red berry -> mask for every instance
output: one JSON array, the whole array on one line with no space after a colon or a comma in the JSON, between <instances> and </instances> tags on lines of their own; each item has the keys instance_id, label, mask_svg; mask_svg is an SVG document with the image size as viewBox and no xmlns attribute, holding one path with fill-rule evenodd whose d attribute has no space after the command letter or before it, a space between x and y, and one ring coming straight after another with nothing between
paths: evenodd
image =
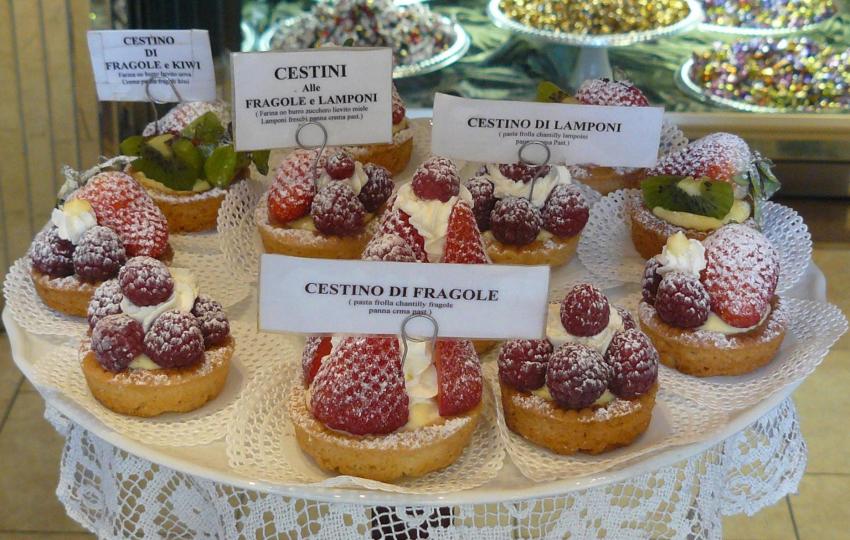
<instances>
[{"instance_id":1,"label":"red berry","mask_svg":"<svg viewBox=\"0 0 850 540\"><path fill-rule=\"evenodd\" d=\"M58 230L55 226L51 226L39 232L34 239L30 247L29 254L34 269L53 278L69 276L74 274L73 255L75 247L72 243L59 237Z\"/></svg>"},{"instance_id":2,"label":"red berry","mask_svg":"<svg viewBox=\"0 0 850 540\"><path fill-rule=\"evenodd\" d=\"M168 310L157 317L144 338L144 352L158 365L164 368L178 368L190 366L201 361L204 356L204 338L200 323L193 314L176 310Z\"/></svg>"},{"instance_id":3,"label":"red berry","mask_svg":"<svg viewBox=\"0 0 850 540\"><path fill-rule=\"evenodd\" d=\"M656 256L647 260L644 270L642 281L642 299L646 302L650 304L654 303L658 287L663 276L657 271L662 265Z\"/></svg>"},{"instance_id":4,"label":"red berry","mask_svg":"<svg viewBox=\"0 0 850 540\"><path fill-rule=\"evenodd\" d=\"M419 167L415 173L412 182L412 189L419 198L426 200L439 200L443 202L448 202L450 198L459 194L460 180L455 165L448 159L437 156L430 158Z\"/></svg>"},{"instance_id":5,"label":"red berry","mask_svg":"<svg viewBox=\"0 0 850 540\"><path fill-rule=\"evenodd\" d=\"M393 125L399 124L404 120L406 112L405 105L394 84L392 90L392 121Z\"/></svg>"},{"instance_id":6,"label":"red berry","mask_svg":"<svg viewBox=\"0 0 850 540\"><path fill-rule=\"evenodd\" d=\"M581 284L576 286L569 292L561 303L560 310L560 318L565 329L574 336L593 336L605 329L608 324L610 315L610 308L607 298L594 286L587 284Z\"/></svg>"},{"instance_id":7,"label":"red berry","mask_svg":"<svg viewBox=\"0 0 850 540\"><path fill-rule=\"evenodd\" d=\"M587 80L581 84L575 95L576 99L583 104L592 105L621 106L649 106L649 102L643 93L631 81L617 81L604 78Z\"/></svg>"},{"instance_id":8,"label":"red berry","mask_svg":"<svg viewBox=\"0 0 850 540\"><path fill-rule=\"evenodd\" d=\"M87 319L89 324L89 328L93 329L100 320L108 316L122 313L120 304L123 298L120 286L117 279L111 279L98 286L89 302L87 309Z\"/></svg>"},{"instance_id":9,"label":"red berry","mask_svg":"<svg viewBox=\"0 0 850 540\"><path fill-rule=\"evenodd\" d=\"M752 166L753 156L746 142L738 136L722 132L708 135L690 143L685 147L662 156L654 167L647 172L648 176L664 175L691 176L695 178L706 177L713 180L734 182L736 177L746 172Z\"/></svg>"},{"instance_id":10,"label":"red berry","mask_svg":"<svg viewBox=\"0 0 850 540\"><path fill-rule=\"evenodd\" d=\"M171 296L174 288L174 281L167 267L159 260L149 257L133 257L119 270L118 279L123 295L134 304L138 306L148 306L160 304Z\"/></svg>"},{"instance_id":11,"label":"red berry","mask_svg":"<svg viewBox=\"0 0 850 540\"><path fill-rule=\"evenodd\" d=\"M611 372L602 355L594 349L575 343L566 343L554 351L548 362L546 377L546 385L555 402L562 407L569 409L581 409L591 405L606 391L611 376Z\"/></svg>"},{"instance_id":12,"label":"red berry","mask_svg":"<svg viewBox=\"0 0 850 540\"><path fill-rule=\"evenodd\" d=\"M311 177L305 176L289 177L281 176L280 172L268 192L268 210L272 222L284 224L307 215L316 192L315 184Z\"/></svg>"},{"instance_id":13,"label":"red berry","mask_svg":"<svg viewBox=\"0 0 850 540\"><path fill-rule=\"evenodd\" d=\"M523 163L515 163L511 164L502 164L498 165L499 170L502 175L517 182L527 183L539 177L544 176L549 173L551 167L547 165L531 165Z\"/></svg>"},{"instance_id":14,"label":"red berry","mask_svg":"<svg viewBox=\"0 0 850 540\"><path fill-rule=\"evenodd\" d=\"M618 306L614 309L616 309L623 323L624 330L636 329L637 325L631 313L624 308Z\"/></svg>"},{"instance_id":15,"label":"red berry","mask_svg":"<svg viewBox=\"0 0 850 540\"><path fill-rule=\"evenodd\" d=\"M302 354L302 369L304 384L310 385L319 369L323 359L331 353L332 343L330 336L309 336L306 341Z\"/></svg>"},{"instance_id":16,"label":"red berry","mask_svg":"<svg viewBox=\"0 0 850 540\"><path fill-rule=\"evenodd\" d=\"M229 335L230 331L229 322L225 312L220 303L204 295L199 295L196 299L191 312L199 321L203 335L205 347L223 344Z\"/></svg>"},{"instance_id":17,"label":"red berry","mask_svg":"<svg viewBox=\"0 0 850 540\"><path fill-rule=\"evenodd\" d=\"M473 206L473 210L478 227L480 231L485 231L490 229L490 216L496 203L496 199L494 195L494 186L491 181L484 177L477 177L467 181L466 186L472 196Z\"/></svg>"},{"instance_id":18,"label":"red berry","mask_svg":"<svg viewBox=\"0 0 850 540\"><path fill-rule=\"evenodd\" d=\"M373 237L367 245L362 255L362 260L394 262L418 262L412 248L400 236L391 233L383 234L379 233Z\"/></svg>"},{"instance_id":19,"label":"red berry","mask_svg":"<svg viewBox=\"0 0 850 540\"><path fill-rule=\"evenodd\" d=\"M409 222L410 216L400 209L396 209L386 213L380 225L378 234L382 235L393 234L403 239L413 252L417 262L428 262L428 258L424 246L424 239L413 225Z\"/></svg>"},{"instance_id":20,"label":"red berry","mask_svg":"<svg viewBox=\"0 0 850 540\"><path fill-rule=\"evenodd\" d=\"M358 198L365 208L367 212L374 212L380 208L388 199L391 195L394 188L394 183L388 170L383 167L372 164L365 164L364 171L369 180L361 188Z\"/></svg>"},{"instance_id":21,"label":"red berry","mask_svg":"<svg viewBox=\"0 0 850 540\"><path fill-rule=\"evenodd\" d=\"M537 239L542 223L539 210L527 199L510 196L496 202L490 217L491 230L496 239L506 244L515 245L526 245Z\"/></svg>"},{"instance_id":22,"label":"red berry","mask_svg":"<svg viewBox=\"0 0 850 540\"><path fill-rule=\"evenodd\" d=\"M115 276L126 261L126 254L123 244L117 234L107 227L95 226L87 231L82 235L74 253L74 266L75 272L82 280L90 282L103 281Z\"/></svg>"},{"instance_id":23,"label":"red berry","mask_svg":"<svg viewBox=\"0 0 850 540\"><path fill-rule=\"evenodd\" d=\"M498 360L499 377L502 382L519 391L531 391L542 387L545 383L546 371L549 358L553 351L553 346L547 339L539 340L529 340L522 339L506 341L502 346Z\"/></svg>"},{"instance_id":24,"label":"red berry","mask_svg":"<svg viewBox=\"0 0 850 540\"><path fill-rule=\"evenodd\" d=\"M333 182L320 189L312 201L311 214L316 227L321 233L343 236L354 235L361 231L364 224L366 210L349 185L339 182Z\"/></svg>"},{"instance_id":25,"label":"red berry","mask_svg":"<svg viewBox=\"0 0 850 540\"><path fill-rule=\"evenodd\" d=\"M466 340L438 340L435 348L434 359L438 382L438 392L437 399L440 416L451 416L465 413L477 406L481 400L483 388L483 380L480 361L476 352L471 342Z\"/></svg>"},{"instance_id":26,"label":"red berry","mask_svg":"<svg viewBox=\"0 0 850 540\"><path fill-rule=\"evenodd\" d=\"M91 346L100 365L105 369L112 372L120 372L127 368L134 358L143 352L144 331L142 325L137 321L124 314L113 314L105 317L97 322L92 332Z\"/></svg>"},{"instance_id":27,"label":"red berry","mask_svg":"<svg viewBox=\"0 0 850 540\"><path fill-rule=\"evenodd\" d=\"M611 379L609 385L611 392L623 399L632 399L646 393L652 386L657 378L659 357L656 350L647 336L638 330L632 329L615 333L606 352L605 360L611 370Z\"/></svg>"},{"instance_id":28,"label":"red berry","mask_svg":"<svg viewBox=\"0 0 850 540\"><path fill-rule=\"evenodd\" d=\"M348 432L355 435L388 434L405 425L409 415L409 401L406 393L398 339L394 337L345 337L322 363L314 378L311 390L310 407L313 415L327 427Z\"/></svg>"},{"instance_id":29,"label":"red berry","mask_svg":"<svg viewBox=\"0 0 850 540\"><path fill-rule=\"evenodd\" d=\"M489 261L480 236L472 210L465 202L458 202L453 208L448 221L446 240L442 262L447 263L480 264L485 264Z\"/></svg>"},{"instance_id":30,"label":"red berry","mask_svg":"<svg viewBox=\"0 0 850 540\"><path fill-rule=\"evenodd\" d=\"M670 272L663 277L657 289L654 306L660 318L665 322L671 325L682 328L693 328L701 325L708 319L710 300L709 295L697 277L690 276L679 272Z\"/></svg>"},{"instance_id":31,"label":"red berry","mask_svg":"<svg viewBox=\"0 0 850 540\"><path fill-rule=\"evenodd\" d=\"M338 152L328 157L325 164L325 169L331 178L337 180L341 180L349 178L354 174L355 168L355 161L350 155L344 152Z\"/></svg>"},{"instance_id":32,"label":"red berry","mask_svg":"<svg viewBox=\"0 0 850 540\"><path fill-rule=\"evenodd\" d=\"M564 237L571 237L581 232L589 218L589 207L578 189L570 185L558 185L551 192L541 212L541 216L544 229L557 236Z\"/></svg>"}]
</instances>

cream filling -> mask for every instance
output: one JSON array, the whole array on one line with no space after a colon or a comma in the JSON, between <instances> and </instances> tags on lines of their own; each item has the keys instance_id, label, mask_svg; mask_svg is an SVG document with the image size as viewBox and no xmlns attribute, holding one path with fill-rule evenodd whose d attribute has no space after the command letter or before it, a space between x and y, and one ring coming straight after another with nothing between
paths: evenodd
<instances>
[{"instance_id":1,"label":"cream filling","mask_svg":"<svg viewBox=\"0 0 850 540\"><path fill-rule=\"evenodd\" d=\"M604 406L610 403L616 399L616 396L607 389L603 393L591 406ZM531 393L548 401L555 401L546 385L545 384L544 386L532 391Z\"/></svg>"},{"instance_id":2,"label":"cream filling","mask_svg":"<svg viewBox=\"0 0 850 540\"><path fill-rule=\"evenodd\" d=\"M710 311L708 317L705 323L696 329L699 330L729 335L741 334L751 331L764 323L771 311L770 306L768 308L758 323L750 327L744 328L735 327L730 325L721 319L718 315Z\"/></svg>"},{"instance_id":3,"label":"cream filling","mask_svg":"<svg viewBox=\"0 0 850 540\"><path fill-rule=\"evenodd\" d=\"M71 199L64 204L61 209L57 208L53 209L51 215L51 221L57 228L57 233L60 238L70 241L74 245L78 244L83 234L97 225L97 220L90 203L83 199Z\"/></svg>"},{"instance_id":4,"label":"cream filling","mask_svg":"<svg viewBox=\"0 0 850 540\"><path fill-rule=\"evenodd\" d=\"M742 223L750 217L751 211L750 204L743 200L735 200L729 212L721 219L685 212L668 210L661 207L656 207L652 209L652 213L657 217L682 228L703 231L715 230L728 223Z\"/></svg>"},{"instance_id":5,"label":"cream filling","mask_svg":"<svg viewBox=\"0 0 850 540\"><path fill-rule=\"evenodd\" d=\"M150 357L145 354L140 354L134 358L132 362L127 366L131 369L146 370L152 370L163 369L159 365L154 362Z\"/></svg>"},{"instance_id":6,"label":"cream filling","mask_svg":"<svg viewBox=\"0 0 850 540\"><path fill-rule=\"evenodd\" d=\"M534 241L539 241L544 242L555 237L552 233L546 230L541 228L537 236ZM491 230L489 230L482 233L482 237L491 242L496 241L495 235L493 234Z\"/></svg>"},{"instance_id":7,"label":"cream filling","mask_svg":"<svg viewBox=\"0 0 850 540\"><path fill-rule=\"evenodd\" d=\"M134 170L133 175L136 180L145 187L154 190L167 194L180 195L185 195L207 191L212 189L212 185L205 180L201 179L196 180L191 190L175 190L168 187L162 183L153 179L148 178L143 172Z\"/></svg>"},{"instance_id":8,"label":"cream filling","mask_svg":"<svg viewBox=\"0 0 850 540\"><path fill-rule=\"evenodd\" d=\"M661 265L657 272L663 275L672 272L678 272L695 277L699 277L702 270L706 267L705 248L699 240L689 239L680 231L670 236L662 249L662 253L658 256L658 260Z\"/></svg>"},{"instance_id":9,"label":"cream filling","mask_svg":"<svg viewBox=\"0 0 850 540\"><path fill-rule=\"evenodd\" d=\"M123 313L141 323L145 332L149 330L157 317L166 311L174 309L186 312L190 312L198 295L199 289L197 282L192 272L187 269L170 267L170 271L174 282L174 289L170 297L162 303L151 306L137 306L126 297L122 299L120 306Z\"/></svg>"},{"instance_id":10,"label":"cream filling","mask_svg":"<svg viewBox=\"0 0 850 540\"><path fill-rule=\"evenodd\" d=\"M601 332L592 336L574 336L565 330L560 318L560 303L550 303L548 307L546 334L553 347L557 348L561 345L568 342L581 344L597 350L600 354L604 355L614 335L624 329L623 321L615 307L609 304L610 312L608 324Z\"/></svg>"},{"instance_id":11,"label":"cream filling","mask_svg":"<svg viewBox=\"0 0 850 540\"><path fill-rule=\"evenodd\" d=\"M355 161L355 169L353 175L349 178L341 180L333 180L324 168L320 168L320 173L316 181L317 191L332 182L342 182L346 184L351 188L355 195L359 195L362 188L368 181L368 177L363 168L363 166L359 161Z\"/></svg>"},{"instance_id":12,"label":"cream filling","mask_svg":"<svg viewBox=\"0 0 850 540\"><path fill-rule=\"evenodd\" d=\"M488 176L494 187L494 195L498 200L510 196L528 199L531 194L531 203L538 208L543 207L552 190L559 185L571 184L571 176L566 166L552 166L547 174L533 181L533 194L532 191L532 182L527 183L515 181L506 177L500 172L498 164L487 164Z\"/></svg>"},{"instance_id":13,"label":"cream filling","mask_svg":"<svg viewBox=\"0 0 850 540\"><path fill-rule=\"evenodd\" d=\"M454 207L459 201L463 201L472 206L472 196L465 186L460 186L459 195L451 197L446 203L436 200L422 200L413 192L412 184L408 183L399 188L393 209L400 209L410 216L410 222L424 239L424 246L430 262L439 262L442 258L444 251L449 218Z\"/></svg>"}]
</instances>

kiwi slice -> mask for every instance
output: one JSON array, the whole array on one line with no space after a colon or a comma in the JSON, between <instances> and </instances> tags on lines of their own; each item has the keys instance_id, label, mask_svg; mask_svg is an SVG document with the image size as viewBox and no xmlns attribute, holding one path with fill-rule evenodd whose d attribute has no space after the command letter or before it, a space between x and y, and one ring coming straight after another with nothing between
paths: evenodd
<instances>
[{"instance_id":1,"label":"kiwi slice","mask_svg":"<svg viewBox=\"0 0 850 540\"><path fill-rule=\"evenodd\" d=\"M175 159L179 162L178 167L184 168L191 173L194 179L200 178L203 173L204 158L199 149L189 140L181 137L174 140L171 146Z\"/></svg>"},{"instance_id":2,"label":"kiwi slice","mask_svg":"<svg viewBox=\"0 0 850 540\"><path fill-rule=\"evenodd\" d=\"M238 158L233 146L229 145L216 148L209 157L204 164L204 171L208 182L213 186L222 188L228 186L231 182L235 174Z\"/></svg>"},{"instance_id":3,"label":"kiwi slice","mask_svg":"<svg viewBox=\"0 0 850 540\"><path fill-rule=\"evenodd\" d=\"M215 144L219 142L224 135L225 131L224 127L217 115L210 110L196 119L183 129L181 134L185 137L196 140L203 144Z\"/></svg>"},{"instance_id":4,"label":"kiwi slice","mask_svg":"<svg viewBox=\"0 0 850 540\"><path fill-rule=\"evenodd\" d=\"M709 180L704 178L696 179L690 177L674 176L656 176L645 179L641 184L645 205L650 208L661 207L667 210L686 212L721 219L729 213L734 202L734 189L731 183Z\"/></svg>"},{"instance_id":5,"label":"kiwi slice","mask_svg":"<svg viewBox=\"0 0 850 540\"><path fill-rule=\"evenodd\" d=\"M128 156L139 156L140 148L144 141L144 137L140 135L135 136L132 136L125 139L120 143L119 148L121 154Z\"/></svg>"}]
</instances>

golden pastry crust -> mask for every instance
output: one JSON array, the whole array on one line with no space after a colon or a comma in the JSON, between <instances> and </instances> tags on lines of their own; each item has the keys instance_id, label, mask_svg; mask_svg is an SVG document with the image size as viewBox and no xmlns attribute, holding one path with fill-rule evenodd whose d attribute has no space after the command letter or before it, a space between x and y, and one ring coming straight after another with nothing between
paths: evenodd
<instances>
[{"instance_id":1,"label":"golden pastry crust","mask_svg":"<svg viewBox=\"0 0 850 540\"><path fill-rule=\"evenodd\" d=\"M743 375L771 363L784 338L788 323L788 316L780 297L774 297L769 315L758 327L748 332L726 336L716 333L674 327L661 320L652 305L642 301L638 311L639 324L642 330L650 338L658 352L662 363L683 373L699 377Z\"/></svg>"},{"instance_id":2,"label":"golden pastry crust","mask_svg":"<svg viewBox=\"0 0 850 540\"><path fill-rule=\"evenodd\" d=\"M646 176L646 169L643 168L633 169L628 172L621 172L612 167L594 166L582 167L582 175L576 175L576 179L592 188L604 196L615 191L626 188L638 188L641 182Z\"/></svg>"},{"instance_id":3,"label":"golden pastry crust","mask_svg":"<svg viewBox=\"0 0 850 540\"><path fill-rule=\"evenodd\" d=\"M413 139L412 136L399 142L352 147L353 152L357 160L363 163L370 163L384 167L394 176L405 170L411 158L413 147Z\"/></svg>"},{"instance_id":4,"label":"golden pastry crust","mask_svg":"<svg viewBox=\"0 0 850 540\"><path fill-rule=\"evenodd\" d=\"M192 367L151 370L129 370L117 374L104 369L97 361L88 340L84 341L80 349L82 370L93 396L104 406L117 413L141 417L151 417L170 412L188 412L199 408L219 395L225 384L235 346L235 341L231 335L224 344L206 349L204 356L204 361Z\"/></svg>"},{"instance_id":5,"label":"golden pastry crust","mask_svg":"<svg viewBox=\"0 0 850 540\"><path fill-rule=\"evenodd\" d=\"M644 394L632 400L617 399L603 407L590 407L578 410L563 409L543 398L527 392L520 392L500 382L502 404L506 424L513 431L534 443L561 455L571 455L579 452L598 454L630 444L646 431L651 419L658 387L657 382Z\"/></svg>"},{"instance_id":6,"label":"golden pastry crust","mask_svg":"<svg viewBox=\"0 0 850 540\"><path fill-rule=\"evenodd\" d=\"M410 431L400 431L381 436L357 436L330 429L314 418L308 410L304 390L300 384L295 384L288 400L288 409L294 428L297 442L303 451L314 459L320 467L328 471L390 483L403 477L417 477L449 466L458 459L469 444L483 410L483 403L465 414L441 419L438 423Z\"/></svg>"},{"instance_id":7,"label":"golden pastry crust","mask_svg":"<svg viewBox=\"0 0 850 540\"><path fill-rule=\"evenodd\" d=\"M493 236L490 231L482 235L488 255L495 264L538 265L546 265L557 267L568 263L575 255L580 237L580 233L571 237L561 237L553 236L545 240L536 240L532 243L521 246L515 246L502 243Z\"/></svg>"}]
</instances>

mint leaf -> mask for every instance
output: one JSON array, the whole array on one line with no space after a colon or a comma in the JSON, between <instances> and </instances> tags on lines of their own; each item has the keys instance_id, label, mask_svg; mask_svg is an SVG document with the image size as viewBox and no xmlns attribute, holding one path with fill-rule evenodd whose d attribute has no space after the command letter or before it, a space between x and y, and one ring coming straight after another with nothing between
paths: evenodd
<instances>
[{"instance_id":1,"label":"mint leaf","mask_svg":"<svg viewBox=\"0 0 850 540\"><path fill-rule=\"evenodd\" d=\"M232 145L217 147L211 154L204 164L204 171L208 182L213 186L223 188L228 186L232 180L236 171L237 159L237 155Z\"/></svg>"}]
</instances>

